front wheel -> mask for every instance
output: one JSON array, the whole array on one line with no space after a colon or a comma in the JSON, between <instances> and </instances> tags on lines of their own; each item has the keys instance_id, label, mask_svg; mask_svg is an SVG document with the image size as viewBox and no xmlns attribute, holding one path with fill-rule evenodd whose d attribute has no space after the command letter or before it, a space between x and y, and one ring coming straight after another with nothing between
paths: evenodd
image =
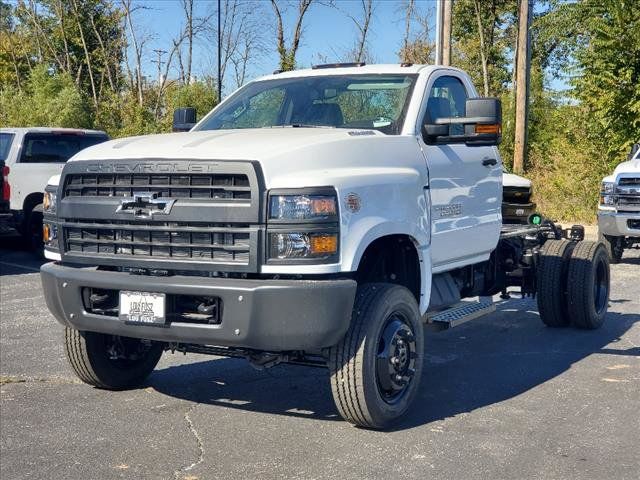
<instances>
[{"instance_id":1,"label":"front wheel","mask_svg":"<svg viewBox=\"0 0 640 480\"><path fill-rule=\"evenodd\" d=\"M156 366L163 352L163 343L92 332L85 332L65 327L65 353L72 368L81 381L96 387L112 390L121 390L135 387L141 384Z\"/></svg>"},{"instance_id":2,"label":"front wheel","mask_svg":"<svg viewBox=\"0 0 640 480\"><path fill-rule=\"evenodd\" d=\"M604 245L610 260L610 263L615 264L619 263L622 258L624 250L624 237L617 236L613 236L605 235L599 232L599 241L603 243Z\"/></svg>"},{"instance_id":3,"label":"front wheel","mask_svg":"<svg viewBox=\"0 0 640 480\"><path fill-rule=\"evenodd\" d=\"M330 349L328 364L331 375L331 388L337 408L342 417L353 424L367 428L382 429L403 415L408 409L417 394L423 367L424 334L416 299L407 288L391 284L364 284L358 288L350 327L341 342Z\"/></svg>"}]
</instances>

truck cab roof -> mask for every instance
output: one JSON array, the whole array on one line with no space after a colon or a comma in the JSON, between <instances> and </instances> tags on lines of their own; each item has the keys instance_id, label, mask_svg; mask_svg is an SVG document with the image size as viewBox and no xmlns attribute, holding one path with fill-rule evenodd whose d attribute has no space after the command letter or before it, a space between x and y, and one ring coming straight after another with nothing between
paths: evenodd
<instances>
[{"instance_id":1,"label":"truck cab roof","mask_svg":"<svg viewBox=\"0 0 640 480\"><path fill-rule=\"evenodd\" d=\"M3 127L5 128L0 128L0 132L9 133L52 133L56 132L74 134L72 133L83 134L95 134L106 135L106 132L100 130L86 129L82 129L59 127Z\"/></svg>"}]
</instances>

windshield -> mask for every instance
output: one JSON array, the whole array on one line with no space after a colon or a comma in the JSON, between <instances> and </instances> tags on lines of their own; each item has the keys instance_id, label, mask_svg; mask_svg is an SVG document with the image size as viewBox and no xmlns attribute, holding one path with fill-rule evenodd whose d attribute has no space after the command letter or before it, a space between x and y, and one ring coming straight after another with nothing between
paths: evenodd
<instances>
[{"instance_id":1,"label":"windshield","mask_svg":"<svg viewBox=\"0 0 640 480\"><path fill-rule=\"evenodd\" d=\"M236 129L278 127L326 127L360 129L375 129L387 134L400 134L416 75L359 75L301 77L254 82L239 90L219 109L205 118L196 130Z\"/></svg>"},{"instance_id":2,"label":"windshield","mask_svg":"<svg viewBox=\"0 0 640 480\"><path fill-rule=\"evenodd\" d=\"M4 161L7 159L11 146L15 134L9 133L0 133L0 161Z\"/></svg>"}]
</instances>

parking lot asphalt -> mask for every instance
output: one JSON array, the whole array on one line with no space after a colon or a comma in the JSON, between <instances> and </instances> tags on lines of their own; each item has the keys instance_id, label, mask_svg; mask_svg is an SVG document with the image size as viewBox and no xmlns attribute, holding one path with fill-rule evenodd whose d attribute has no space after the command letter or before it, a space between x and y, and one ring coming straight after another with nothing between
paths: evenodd
<instances>
[{"instance_id":1,"label":"parking lot asphalt","mask_svg":"<svg viewBox=\"0 0 640 480\"><path fill-rule=\"evenodd\" d=\"M279 366L260 373L243 360L166 353L142 389L115 393L92 388L77 381L63 356L62 329L46 309L37 270L41 262L22 249L17 239L3 238L0 247L0 479L255 479L290 478L318 479L409 478L456 479L637 479L640 471L640 252L627 252L621 264L613 266L610 310L604 327L596 331L545 328L540 322L534 300L513 298L500 304L496 313L440 333L427 333L425 349L427 361L419 396L411 412L389 432L375 432L352 427L339 418L331 399L327 371L297 366Z\"/></svg>"}]
</instances>

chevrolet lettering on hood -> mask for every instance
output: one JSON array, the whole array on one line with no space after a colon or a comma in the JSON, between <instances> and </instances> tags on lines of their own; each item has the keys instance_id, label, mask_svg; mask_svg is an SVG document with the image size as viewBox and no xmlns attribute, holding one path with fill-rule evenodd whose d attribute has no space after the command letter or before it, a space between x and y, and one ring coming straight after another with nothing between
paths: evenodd
<instances>
[{"instance_id":1,"label":"chevrolet lettering on hood","mask_svg":"<svg viewBox=\"0 0 640 480\"><path fill-rule=\"evenodd\" d=\"M86 165L86 172L91 173L118 173L122 174L139 173L143 174L154 173L206 173L213 172L220 164L216 162L198 163L172 162L161 162L153 163L145 161L146 162L134 163L91 163Z\"/></svg>"}]
</instances>

